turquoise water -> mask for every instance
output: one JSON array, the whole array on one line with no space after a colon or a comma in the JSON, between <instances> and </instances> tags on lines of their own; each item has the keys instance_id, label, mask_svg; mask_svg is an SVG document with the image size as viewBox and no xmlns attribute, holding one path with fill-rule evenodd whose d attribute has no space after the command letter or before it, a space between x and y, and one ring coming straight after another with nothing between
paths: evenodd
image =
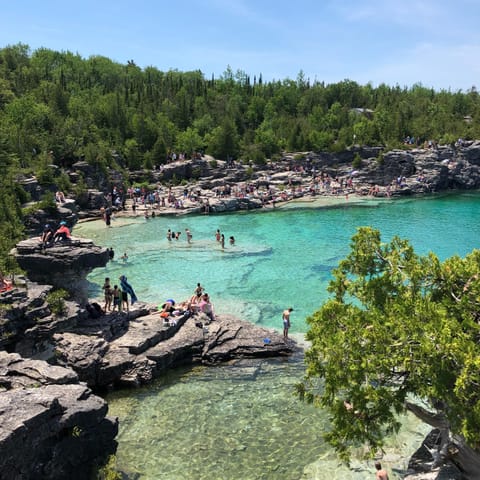
<instances>
[{"instance_id":1,"label":"turquoise water","mask_svg":"<svg viewBox=\"0 0 480 480\"><path fill-rule=\"evenodd\" d=\"M281 330L281 310L292 305L292 334L301 340L306 328L305 318L319 307L326 298L331 269L348 253L350 240L358 226L370 225L381 230L384 242L396 235L409 239L418 253L434 252L442 259L455 254L464 255L480 245L480 194L468 194L389 201L368 201L359 206L343 203L334 208L291 208L268 212L253 212L225 215L116 219L110 229L101 222L89 222L76 227L73 234L91 238L98 244L114 247L118 259L125 250L130 258L126 264L118 260L90 274L91 295L101 297L100 286L107 275L115 281L121 274L126 274L141 301L160 303L171 297L180 300L190 297L197 282L205 286L218 312L229 312L249 321ZM293 385L303 377L301 358L284 362L268 361L247 368L227 366L176 371L147 388L114 394L108 397L111 413L120 417L118 465L133 478L148 479L301 479L364 479L373 477L372 462L357 462L352 470L340 465L331 450L322 442L321 433L328 425L324 413L301 403L292 395ZM403 434L391 439L391 447L383 461L395 479L406 467L405 459L419 444L426 428L407 416ZM237 240L233 248L227 242L223 251L214 236L216 228ZM165 235L168 228L183 232L179 241L168 242ZM186 243L185 227L193 232L193 244Z\"/></svg>"},{"instance_id":2,"label":"turquoise water","mask_svg":"<svg viewBox=\"0 0 480 480\"><path fill-rule=\"evenodd\" d=\"M281 311L292 305L292 332L306 332L306 325L304 319L319 307L327 297L326 287L330 278L330 270L348 253L350 240L358 226L370 225L380 230L385 242L395 235L410 239L418 254L433 251L442 259L455 254L463 255L479 246L480 233L479 194L384 202L368 202L360 207L349 207L292 210L282 210L265 213L254 212L216 216L190 216L149 219L117 219L109 229L101 222L86 223L74 229L74 234L90 237L98 244L114 247L117 259L126 251L129 257L127 264L117 260L103 269L97 269L90 276L92 295L101 296L100 290L104 277L110 276L114 283L121 274L126 274L140 300L161 303L171 297L178 301L190 298L198 281L205 286L218 312L230 312L252 322L281 329ZM237 244L232 248L227 242L223 251L213 236L218 227L227 237L234 235ZM166 232L168 228L183 232L179 240L168 242ZM185 227L193 232L193 242L188 246L185 237Z\"/></svg>"}]
</instances>

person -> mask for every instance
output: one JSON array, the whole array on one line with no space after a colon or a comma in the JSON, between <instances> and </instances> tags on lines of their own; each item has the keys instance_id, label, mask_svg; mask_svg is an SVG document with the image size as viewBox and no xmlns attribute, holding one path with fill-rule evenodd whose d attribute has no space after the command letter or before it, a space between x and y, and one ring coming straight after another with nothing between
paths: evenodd
<instances>
[{"instance_id":1,"label":"person","mask_svg":"<svg viewBox=\"0 0 480 480\"><path fill-rule=\"evenodd\" d=\"M202 295L202 294L204 291L204 287L198 282L194 292L197 295Z\"/></svg>"},{"instance_id":2,"label":"person","mask_svg":"<svg viewBox=\"0 0 480 480\"><path fill-rule=\"evenodd\" d=\"M114 260L114 257L115 253L113 248L112 246L109 250L109 260L112 261Z\"/></svg>"},{"instance_id":3,"label":"person","mask_svg":"<svg viewBox=\"0 0 480 480\"><path fill-rule=\"evenodd\" d=\"M111 225L112 211L109 206L104 210L103 214L104 216L104 220L107 226L109 226Z\"/></svg>"},{"instance_id":4,"label":"person","mask_svg":"<svg viewBox=\"0 0 480 480\"><path fill-rule=\"evenodd\" d=\"M102 288L104 291L104 297L105 301L104 310L107 311L111 310L112 303L113 297L113 293L110 282L110 278L106 276L103 287Z\"/></svg>"},{"instance_id":5,"label":"person","mask_svg":"<svg viewBox=\"0 0 480 480\"><path fill-rule=\"evenodd\" d=\"M118 311L122 310L121 309L121 292L118 287L118 285L114 285L113 291L112 292L113 302L113 306L112 311L115 311L117 308L118 306Z\"/></svg>"},{"instance_id":6,"label":"person","mask_svg":"<svg viewBox=\"0 0 480 480\"><path fill-rule=\"evenodd\" d=\"M127 293L130 295L131 299L131 305L133 305L138 299L131 285L128 283L126 275L122 275L119 277L122 291Z\"/></svg>"},{"instance_id":7,"label":"person","mask_svg":"<svg viewBox=\"0 0 480 480\"><path fill-rule=\"evenodd\" d=\"M52 245L53 243L53 239L55 234L53 229L50 224L46 224L44 227L41 238L42 246L44 248Z\"/></svg>"},{"instance_id":8,"label":"person","mask_svg":"<svg viewBox=\"0 0 480 480\"><path fill-rule=\"evenodd\" d=\"M200 292L201 293L196 293L192 296L188 302L187 307L188 305L188 310L193 314L197 313L199 311L200 307L200 303L202 299L202 293Z\"/></svg>"},{"instance_id":9,"label":"person","mask_svg":"<svg viewBox=\"0 0 480 480\"><path fill-rule=\"evenodd\" d=\"M121 291L121 309L126 311L129 312L129 308L128 293L123 288Z\"/></svg>"},{"instance_id":10,"label":"person","mask_svg":"<svg viewBox=\"0 0 480 480\"><path fill-rule=\"evenodd\" d=\"M170 241L172 240L172 233L171 229L168 229L167 234L167 240Z\"/></svg>"},{"instance_id":11,"label":"person","mask_svg":"<svg viewBox=\"0 0 480 480\"><path fill-rule=\"evenodd\" d=\"M0 292L2 292L7 291L12 289L12 283L6 279L5 278L1 272L0 273Z\"/></svg>"},{"instance_id":12,"label":"person","mask_svg":"<svg viewBox=\"0 0 480 480\"><path fill-rule=\"evenodd\" d=\"M217 229L215 235L216 241L219 242L220 242L221 238L221 234L219 229Z\"/></svg>"},{"instance_id":13,"label":"person","mask_svg":"<svg viewBox=\"0 0 480 480\"><path fill-rule=\"evenodd\" d=\"M376 480L389 480L389 478L388 474L385 469L382 468L381 463L377 461L376 463L375 461L376 475Z\"/></svg>"},{"instance_id":14,"label":"person","mask_svg":"<svg viewBox=\"0 0 480 480\"><path fill-rule=\"evenodd\" d=\"M234 246L233 245L235 244L235 240L234 236L230 236L229 241L230 245Z\"/></svg>"},{"instance_id":15,"label":"person","mask_svg":"<svg viewBox=\"0 0 480 480\"><path fill-rule=\"evenodd\" d=\"M210 300L208 293L203 293L202 298L202 299L198 305L199 309L199 311L203 312L210 320L210 321L214 321L215 319L213 308L213 306Z\"/></svg>"},{"instance_id":16,"label":"person","mask_svg":"<svg viewBox=\"0 0 480 480\"><path fill-rule=\"evenodd\" d=\"M225 239L224 234L221 234L221 240L220 238L221 248L224 249L225 243Z\"/></svg>"},{"instance_id":17,"label":"person","mask_svg":"<svg viewBox=\"0 0 480 480\"><path fill-rule=\"evenodd\" d=\"M56 231L54 235L53 241L55 242L60 241L67 241L71 239L71 236L69 228L67 226L65 221L61 221L59 227Z\"/></svg>"},{"instance_id":18,"label":"person","mask_svg":"<svg viewBox=\"0 0 480 480\"><path fill-rule=\"evenodd\" d=\"M187 238L187 242L190 244L192 239L192 235L189 229L187 227L185 230Z\"/></svg>"},{"instance_id":19,"label":"person","mask_svg":"<svg viewBox=\"0 0 480 480\"><path fill-rule=\"evenodd\" d=\"M283 334L284 340L288 340L288 331L291 325L290 322L290 315L294 308L290 307L288 309L284 310L282 315L283 327Z\"/></svg>"},{"instance_id":20,"label":"person","mask_svg":"<svg viewBox=\"0 0 480 480\"><path fill-rule=\"evenodd\" d=\"M127 252L123 252L125 253L120 257L124 263L126 263L128 259L128 257Z\"/></svg>"}]
</instances>

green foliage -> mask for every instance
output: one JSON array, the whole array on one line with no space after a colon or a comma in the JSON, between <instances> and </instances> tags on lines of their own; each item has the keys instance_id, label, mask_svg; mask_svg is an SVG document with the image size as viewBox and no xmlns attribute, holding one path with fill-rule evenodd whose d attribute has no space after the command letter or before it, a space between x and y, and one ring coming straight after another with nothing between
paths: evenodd
<instances>
[{"instance_id":1,"label":"green foliage","mask_svg":"<svg viewBox=\"0 0 480 480\"><path fill-rule=\"evenodd\" d=\"M114 455L110 455L106 464L106 465L101 468L100 469L97 476L97 480L122 480L123 477L121 473L117 471L116 458Z\"/></svg>"},{"instance_id":2,"label":"green foliage","mask_svg":"<svg viewBox=\"0 0 480 480\"><path fill-rule=\"evenodd\" d=\"M216 159L213 159L209 161L209 163L210 167L215 169L216 168L218 167L218 163Z\"/></svg>"},{"instance_id":3,"label":"green foliage","mask_svg":"<svg viewBox=\"0 0 480 480\"><path fill-rule=\"evenodd\" d=\"M66 306L65 299L69 298L69 293L63 289L58 289L52 291L47 295L46 300L51 311L51 312L57 316L61 316L66 313Z\"/></svg>"},{"instance_id":4,"label":"green foliage","mask_svg":"<svg viewBox=\"0 0 480 480\"><path fill-rule=\"evenodd\" d=\"M27 45L20 44L0 49L0 138L8 138L9 154L17 158L21 167L35 167L41 182L47 184L52 181L52 172L37 162L38 158L47 158L47 152L54 152L47 163L65 167L82 158L104 172L112 164L111 151L121 152L126 168L137 170L165 163L167 152L176 151L188 154L199 150L206 151L218 158L248 156L247 148L250 144L267 159L285 149L296 151L321 150L340 151L354 144L401 146L406 135L414 136L422 142L429 139L451 143L458 138L480 138L480 97L476 91L438 92L420 85L404 88L382 84L375 88L369 84L362 86L351 80L330 84L318 81L310 82L301 72L296 81L289 80L266 82L251 78L244 72L227 70L219 79L205 79L201 72L160 71L153 67L142 69L133 64L122 65L100 55L84 59L76 54L41 48L31 52ZM261 155L254 154L253 159L259 163Z\"/></svg>"},{"instance_id":5,"label":"green foliage","mask_svg":"<svg viewBox=\"0 0 480 480\"><path fill-rule=\"evenodd\" d=\"M57 202L56 204L54 193L50 191L48 191L43 194L41 201L37 203L35 209L45 210L44 211L50 214L54 214L57 210Z\"/></svg>"},{"instance_id":6,"label":"green foliage","mask_svg":"<svg viewBox=\"0 0 480 480\"><path fill-rule=\"evenodd\" d=\"M422 399L437 419L443 418L452 434L463 436L474 449L480 442L480 393L478 389L480 348L479 344L480 250L475 250L464 258L453 257L441 263L434 254L418 256L408 241L396 237L386 244L381 242L380 233L372 228L361 227L353 237L349 254L334 271L329 287L331 298L307 320L310 327L306 337L312 344L306 354L307 371L305 381L296 387L300 396L325 408L331 414L332 428L325 436L344 459L348 459L351 449L360 444L368 445L372 455L382 446L385 435L399 429L397 413L404 412L411 398Z\"/></svg>"},{"instance_id":7,"label":"green foliage","mask_svg":"<svg viewBox=\"0 0 480 480\"><path fill-rule=\"evenodd\" d=\"M352 162L352 167L356 169L357 169L361 168L362 164L362 160L358 152L356 152L354 156L354 158Z\"/></svg>"}]
</instances>

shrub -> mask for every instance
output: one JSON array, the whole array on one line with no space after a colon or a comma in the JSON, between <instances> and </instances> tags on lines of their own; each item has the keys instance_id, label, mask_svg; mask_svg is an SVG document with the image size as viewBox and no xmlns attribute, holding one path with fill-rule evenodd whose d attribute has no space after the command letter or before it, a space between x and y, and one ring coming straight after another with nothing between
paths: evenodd
<instances>
[{"instance_id":1,"label":"shrub","mask_svg":"<svg viewBox=\"0 0 480 480\"><path fill-rule=\"evenodd\" d=\"M46 300L51 311L51 312L57 316L60 316L66 313L66 307L65 300L69 295L67 291L63 289L59 289L51 292L47 295Z\"/></svg>"},{"instance_id":2,"label":"shrub","mask_svg":"<svg viewBox=\"0 0 480 480\"><path fill-rule=\"evenodd\" d=\"M97 480L122 480L123 476L116 469L116 459L115 455L110 455L106 464L100 469L98 473Z\"/></svg>"},{"instance_id":3,"label":"shrub","mask_svg":"<svg viewBox=\"0 0 480 480\"><path fill-rule=\"evenodd\" d=\"M218 164L217 160L215 159L213 159L209 161L209 166L212 168L217 168Z\"/></svg>"},{"instance_id":4,"label":"shrub","mask_svg":"<svg viewBox=\"0 0 480 480\"><path fill-rule=\"evenodd\" d=\"M361 168L362 162L362 160L358 152L357 152L354 157L353 161L352 162L352 167L356 169Z\"/></svg>"}]
</instances>

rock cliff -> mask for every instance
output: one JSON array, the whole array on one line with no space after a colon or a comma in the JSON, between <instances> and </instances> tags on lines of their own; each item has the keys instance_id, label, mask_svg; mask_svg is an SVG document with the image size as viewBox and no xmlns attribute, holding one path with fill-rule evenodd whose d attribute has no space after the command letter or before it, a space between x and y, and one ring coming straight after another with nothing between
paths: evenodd
<instances>
[{"instance_id":1,"label":"rock cliff","mask_svg":"<svg viewBox=\"0 0 480 480\"><path fill-rule=\"evenodd\" d=\"M26 271L29 279L37 283L52 285L57 288L62 288L70 291L74 299L84 303L87 299L87 287L86 276L95 268L105 266L110 259L106 248L95 246L91 240L72 237L71 241L56 243L51 247L43 248L38 238L32 238L19 242L12 252L21 268Z\"/></svg>"},{"instance_id":2,"label":"rock cliff","mask_svg":"<svg viewBox=\"0 0 480 480\"><path fill-rule=\"evenodd\" d=\"M77 375L70 369L50 365L44 361L24 359L19 355L0 352L0 434L0 478L7 480L50 479L61 480L68 478L73 480L91 478L94 468L116 449L115 437L118 430L118 421L106 416L108 407L105 401L91 392L85 385L79 383Z\"/></svg>"}]
</instances>

